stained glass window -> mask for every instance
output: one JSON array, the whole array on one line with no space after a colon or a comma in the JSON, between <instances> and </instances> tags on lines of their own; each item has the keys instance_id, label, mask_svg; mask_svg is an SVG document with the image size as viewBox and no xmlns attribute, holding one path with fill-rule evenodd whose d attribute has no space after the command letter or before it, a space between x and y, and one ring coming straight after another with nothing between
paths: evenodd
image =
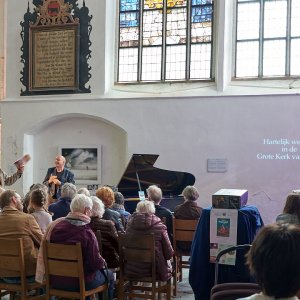
<instances>
[{"instance_id":1,"label":"stained glass window","mask_svg":"<svg viewBox=\"0 0 300 300\"><path fill-rule=\"evenodd\" d=\"M239 78L244 77L277 77L300 76L300 24L299 20L300 16L300 0L237 0L237 15L236 56L235 77Z\"/></svg>"},{"instance_id":2,"label":"stained glass window","mask_svg":"<svg viewBox=\"0 0 300 300\"><path fill-rule=\"evenodd\" d=\"M211 70L212 60L212 54L213 0L119 0L119 41L118 64L118 82L164 81L209 80L212 78Z\"/></svg>"}]
</instances>

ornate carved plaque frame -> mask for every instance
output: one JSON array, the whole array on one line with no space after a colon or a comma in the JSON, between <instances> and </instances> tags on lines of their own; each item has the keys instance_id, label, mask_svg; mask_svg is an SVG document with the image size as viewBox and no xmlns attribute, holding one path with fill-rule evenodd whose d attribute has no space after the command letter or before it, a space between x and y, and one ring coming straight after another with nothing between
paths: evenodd
<instances>
[{"instance_id":1,"label":"ornate carved plaque frame","mask_svg":"<svg viewBox=\"0 0 300 300\"><path fill-rule=\"evenodd\" d=\"M89 37L91 29L90 21L93 16L89 16L89 12L83 0L83 7L79 9L76 0L41 0L37 1L33 0L33 2L36 7L34 12L30 14L29 5L27 12L24 16L24 22L21 22L22 30L21 35L23 42L22 50L23 52L21 59L24 65L21 81L26 88L26 91L21 90L21 95L27 95L57 93L75 93L90 92L90 87L86 88L85 85L89 80L91 76L87 60L91 57L89 48L91 44Z\"/></svg>"}]
</instances>

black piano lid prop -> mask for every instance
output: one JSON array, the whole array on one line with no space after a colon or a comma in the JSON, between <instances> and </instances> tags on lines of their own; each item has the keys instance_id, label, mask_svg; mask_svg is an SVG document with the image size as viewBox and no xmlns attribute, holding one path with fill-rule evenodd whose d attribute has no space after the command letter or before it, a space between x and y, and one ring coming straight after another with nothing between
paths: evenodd
<instances>
[{"instance_id":1,"label":"black piano lid prop","mask_svg":"<svg viewBox=\"0 0 300 300\"><path fill-rule=\"evenodd\" d=\"M186 186L195 184L195 177L191 173L166 170L154 167L154 164L159 156L156 154L133 154L123 175L118 185L118 191L122 193L125 198L134 197L138 197L138 191L141 190L146 192L146 189L151 185L157 185L162 189L163 197L175 197L182 193L183 190Z\"/></svg>"}]
</instances>

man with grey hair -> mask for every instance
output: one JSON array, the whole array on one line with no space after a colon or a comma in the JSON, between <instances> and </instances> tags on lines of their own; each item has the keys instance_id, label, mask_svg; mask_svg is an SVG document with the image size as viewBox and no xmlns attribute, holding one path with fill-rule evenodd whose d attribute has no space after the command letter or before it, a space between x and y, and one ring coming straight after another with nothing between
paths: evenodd
<instances>
[{"instance_id":1,"label":"man with grey hair","mask_svg":"<svg viewBox=\"0 0 300 300\"><path fill-rule=\"evenodd\" d=\"M173 229L172 222L172 216L173 218L172 212L168 209L160 205L160 203L162 199L162 191L159 187L155 185L150 185L147 190L148 200L153 201L155 205L155 215L159 217L167 227L168 235L171 242L172 244Z\"/></svg>"},{"instance_id":2,"label":"man with grey hair","mask_svg":"<svg viewBox=\"0 0 300 300\"><path fill-rule=\"evenodd\" d=\"M61 196L58 201L49 205L48 209L50 213L53 213L52 219L55 220L61 217L65 217L70 211L70 204L77 192L76 186L74 184L70 183L65 183L62 187L61 192Z\"/></svg>"},{"instance_id":3,"label":"man with grey hair","mask_svg":"<svg viewBox=\"0 0 300 300\"><path fill-rule=\"evenodd\" d=\"M12 190L5 190L0 197L0 206L2 210L0 214L0 237L3 238L14 238L12 239L22 238L23 242L26 268L26 276L33 276L35 273L38 249L40 245L42 237L42 233L38 224L33 216L29 214L23 213L23 206L21 198L19 194ZM16 283L20 282L19 274L12 271L2 271L0 273L0 277L9 283Z\"/></svg>"},{"instance_id":4,"label":"man with grey hair","mask_svg":"<svg viewBox=\"0 0 300 300\"><path fill-rule=\"evenodd\" d=\"M174 214L175 218L179 219L190 220L199 219L202 213L202 208L198 206L198 205L196 201L199 197L199 193L197 189L193 186L186 186L183 191L182 194L184 198L185 202L175 207L174 212Z\"/></svg>"}]
</instances>

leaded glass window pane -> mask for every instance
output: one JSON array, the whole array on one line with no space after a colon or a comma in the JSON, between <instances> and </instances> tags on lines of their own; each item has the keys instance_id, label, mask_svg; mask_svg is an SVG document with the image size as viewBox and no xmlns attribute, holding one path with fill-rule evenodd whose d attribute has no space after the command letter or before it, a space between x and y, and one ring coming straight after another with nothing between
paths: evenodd
<instances>
[{"instance_id":1,"label":"leaded glass window pane","mask_svg":"<svg viewBox=\"0 0 300 300\"><path fill-rule=\"evenodd\" d=\"M167 8L178 7L182 7L187 5L187 0L183 0L175 1L169 0L169 1L167 0Z\"/></svg>"},{"instance_id":2,"label":"leaded glass window pane","mask_svg":"<svg viewBox=\"0 0 300 300\"><path fill-rule=\"evenodd\" d=\"M172 9L167 15L167 25L166 44L184 44L186 43L187 35L187 24L186 20L187 14L187 9L185 8L181 8L179 9Z\"/></svg>"},{"instance_id":3,"label":"leaded glass window pane","mask_svg":"<svg viewBox=\"0 0 300 300\"><path fill-rule=\"evenodd\" d=\"M254 77L258 76L258 67L259 49L259 45L258 41L249 41L247 42L238 42L237 45L236 70L237 68L236 76L239 77Z\"/></svg>"},{"instance_id":4,"label":"leaded glass window pane","mask_svg":"<svg viewBox=\"0 0 300 300\"><path fill-rule=\"evenodd\" d=\"M251 1L237 0L237 19L236 54L235 77L283 77L299 75L299 61L300 45L298 41L300 40L300 0L255 0Z\"/></svg>"},{"instance_id":5,"label":"leaded glass window pane","mask_svg":"<svg viewBox=\"0 0 300 300\"><path fill-rule=\"evenodd\" d=\"M264 38L284 37L286 36L287 12L287 1L285 0L283 1L266 1L264 7Z\"/></svg>"},{"instance_id":6,"label":"leaded glass window pane","mask_svg":"<svg viewBox=\"0 0 300 300\"><path fill-rule=\"evenodd\" d=\"M186 46L182 45L178 46L168 46L166 50L167 50L166 61L166 79L169 80L176 80L185 78L186 66Z\"/></svg>"},{"instance_id":7,"label":"leaded glass window pane","mask_svg":"<svg viewBox=\"0 0 300 300\"><path fill-rule=\"evenodd\" d=\"M300 74L300 38L296 39L292 39L291 44L291 59L290 57L291 63L291 75L294 76L299 76Z\"/></svg>"},{"instance_id":8,"label":"leaded glass window pane","mask_svg":"<svg viewBox=\"0 0 300 300\"><path fill-rule=\"evenodd\" d=\"M155 81L160 80L161 76L161 56L162 48L160 47L145 47L144 49L143 47L142 60L142 80L145 81Z\"/></svg>"},{"instance_id":9,"label":"leaded glass window pane","mask_svg":"<svg viewBox=\"0 0 300 300\"><path fill-rule=\"evenodd\" d=\"M212 58L211 52L213 17L213 0L120 0L119 31L119 57L118 82L135 81L158 81L181 80L212 80L211 70ZM129 68L126 68L126 63L129 63ZM131 55L135 55L134 59Z\"/></svg>"},{"instance_id":10,"label":"leaded glass window pane","mask_svg":"<svg viewBox=\"0 0 300 300\"><path fill-rule=\"evenodd\" d=\"M246 39L255 39L259 38L259 27L260 7L259 3L244 3L246 4L239 5L238 8L237 19L238 17L237 24L237 40Z\"/></svg>"},{"instance_id":11,"label":"leaded glass window pane","mask_svg":"<svg viewBox=\"0 0 300 300\"><path fill-rule=\"evenodd\" d=\"M191 56L190 75L191 79L197 79L195 78L205 79L209 79L211 71L210 72L211 64L211 45L212 44L209 43L205 44L193 44L191 47Z\"/></svg>"},{"instance_id":12,"label":"leaded glass window pane","mask_svg":"<svg viewBox=\"0 0 300 300\"><path fill-rule=\"evenodd\" d=\"M145 10L150 9L162 9L163 7L163 0L146 0L142 1L144 2L144 8Z\"/></svg>"},{"instance_id":13,"label":"leaded glass window pane","mask_svg":"<svg viewBox=\"0 0 300 300\"><path fill-rule=\"evenodd\" d=\"M138 10L139 8L139 0L121 0L120 3L120 11L129 11Z\"/></svg>"},{"instance_id":14,"label":"leaded glass window pane","mask_svg":"<svg viewBox=\"0 0 300 300\"><path fill-rule=\"evenodd\" d=\"M263 50L264 52L263 57L264 55L263 64L263 76L284 76L285 74L285 69L286 45L285 40L270 40L264 42L264 46Z\"/></svg>"},{"instance_id":15,"label":"leaded glass window pane","mask_svg":"<svg viewBox=\"0 0 300 300\"><path fill-rule=\"evenodd\" d=\"M120 43L120 47L130 47L134 46L137 47L138 45L138 38L139 36L138 27L126 27L124 28L120 28L120 39L121 37Z\"/></svg>"},{"instance_id":16,"label":"leaded glass window pane","mask_svg":"<svg viewBox=\"0 0 300 300\"><path fill-rule=\"evenodd\" d=\"M137 58L138 50L137 48L122 48L124 49L119 49L119 80L122 81L128 81L128 82L137 80L137 70L138 62Z\"/></svg>"},{"instance_id":17,"label":"leaded glass window pane","mask_svg":"<svg viewBox=\"0 0 300 300\"><path fill-rule=\"evenodd\" d=\"M162 11L160 10L148 10L150 11L145 11L143 17L143 44L144 46L155 45L162 45Z\"/></svg>"},{"instance_id":18,"label":"leaded glass window pane","mask_svg":"<svg viewBox=\"0 0 300 300\"><path fill-rule=\"evenodd\" d=\"M212 7L207 5L203 6L192 6L192 22L194 23L207 22L211 22L212 14Z\"/></svg>"},{"instance_id":19,"label":"leaded glass window pane","mask_svg":"<svg viewBox=\"0 0 300 300\"><path fill-rule=\"evenodd\" d=\"M192 5L200 5L211 4L214 2L211 0L192 0Z\"/></svg>"},{"instance_id":20,"label":"leaded glass window pane","mask_svg":"<svg viewBox=\"0 0 300 300\"><path fill-rule=\"evenodd\" d=\"M300 36L300 1L298 0L294 0L292 1L291 14L291 35L292 37L296 36Z\"/></svg>"}]
</instances>

